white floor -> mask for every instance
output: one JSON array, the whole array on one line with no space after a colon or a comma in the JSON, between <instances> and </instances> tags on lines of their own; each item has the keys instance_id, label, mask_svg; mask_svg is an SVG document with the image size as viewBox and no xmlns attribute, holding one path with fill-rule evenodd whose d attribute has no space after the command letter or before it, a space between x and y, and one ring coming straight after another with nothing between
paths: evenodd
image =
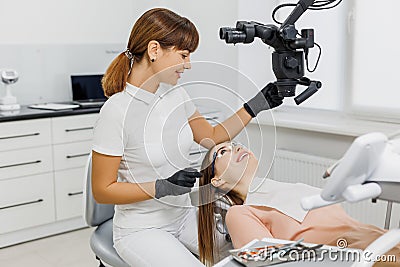
<instances>
[{"instance_id":1,"label":"white floor","mask_svg":"<svg viewBox=\"0 0 400 267\"><path fill-rule=\"evenodd\" d=\"M0 249L0 266L3 267L73 267L95 267L99 266L98 262L95 257L90 248L89 241L93 228L88 228L79 230L38 240Z\"/></svg>"}]
</instances>

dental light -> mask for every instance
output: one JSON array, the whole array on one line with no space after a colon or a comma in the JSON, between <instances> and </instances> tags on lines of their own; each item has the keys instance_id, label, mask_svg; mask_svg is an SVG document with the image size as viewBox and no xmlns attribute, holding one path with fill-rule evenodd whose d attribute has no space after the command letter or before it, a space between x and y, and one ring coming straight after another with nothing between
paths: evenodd
<instances>
[{"instance_id":1,"label":"dental light","mask_svg":"<svg viewBox=\"0 0 400 267\"><path fill-rule=\"evenodd\" d=\"M302 93L295 97L295 101L298 106L321 88L322 84L320 81L312 81L304 76L304 54L307 65L307 71L314 72L317 66L321 53L321 48L318 44L314 42L314 29L302 29L300 38L294 24L307 9L314 10L328 9L336 6L343 0L328 0L324 1L306 0L301 0L296 4L282 4L276 7L272 14L274 21L280 23L274 19L275 12L282 7L289 6L295 6L294 10L290 14L280 27L270 24L265 25L254 21L237 21L235 28L225 27L220 28L220 38L225 40L226 43L252 43L255 37L259 38L265 43L276 50L272 53L272 65L274 73L277 79L276 84L278 90L278 94L283 97L290 97L295 96L295 90L297 85L303 85L308 87ZM308 63L308 55L309 49L314 47L314 44L319 47L320 51L314 70L309 70ZM336 5L327 6L336 2Z\"/></svg>"},{"instance_id":2,"label":"dental light","mask_svg":"<svg viewBox=\"0 0 400 267\"><path fill-rule=\"evenodd\" d=\"M356 202L371 198L374 199L380 199L400 203L400 139L390 140L382 133L371 133L359 137L354 141L341 160L327 171L324 177L329 177L326 185L323 189L320 195L311 196L303 199L301 204L304 210L309 210L325 206L344 201L352 202ZM400 229L392 229L369 245L364 251L369 253L369 259L381 256L400 242ZM367 259L354 264L353 267L368 267L373 265L373 261Z\"/></svg>"},{"instance_id":3,"label":"dental light","mask_svg":"<svg viewBox=\"0 0 400 267\"><path fill-rule=\"evenodd\" d=\"M17 98L11 94L11 85L17 82L19 77L17 72L16 71L11 69L6 69L8 70L0 70L1 79L2 81L5 85L6 92L5 96L0 98L0 111L3 111L16 110L20 109L20 105L17 102Z\"/></svg>"}]
</instances>

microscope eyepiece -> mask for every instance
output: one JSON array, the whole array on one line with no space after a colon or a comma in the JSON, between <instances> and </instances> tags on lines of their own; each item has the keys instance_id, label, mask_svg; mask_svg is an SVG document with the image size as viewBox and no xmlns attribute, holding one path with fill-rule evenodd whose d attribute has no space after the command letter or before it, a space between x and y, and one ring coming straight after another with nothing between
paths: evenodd
<instances>
[{"instance_id":1,"label":"microscope eyepiece","mask_svg":"<svg viewBox=\"0 0 400 267\"><path fill-rule=\"evenodd\" d=\"M227 32L229 31L236 30L236 28L228 27L221 27L219 33L220 39L225 40L226 38Z\"/></svg>"},{"instance_id":2,"label":"microscope eyepiece","mask_svg":"<svg viewBox=\"0 0 400 267\"><path fill-rule=\"evenodd\" d=\"M224 41L227 43L233 43L233 44L237 43L241 43L245 42L247 36L245 32L237 29L238 28L234 28L225 27L221 28L220 29L220 39L226 40Z\"/></svg>"}]
</instances>

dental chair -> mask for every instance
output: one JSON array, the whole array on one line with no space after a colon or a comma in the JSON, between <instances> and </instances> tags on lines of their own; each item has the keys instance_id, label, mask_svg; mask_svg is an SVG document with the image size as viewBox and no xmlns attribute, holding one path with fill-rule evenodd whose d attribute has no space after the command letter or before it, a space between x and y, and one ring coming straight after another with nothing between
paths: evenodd
<instances>
[{"instance_id":1,"label":"dental chair","mask_svg":"<svg viewBox=\"0 0 400 267\"><path fill-rule=\"evenodd\" d=\"M301 204L304 210L309 210L345 201L352 203L368 199L379 199L393 202L400 203L400 170L399 166L400 158L400 139L390 140L382 133L377 133L366 134L356 138L341 160L329 169L325 176L330 178L319 195L311 196L302 199ZM374 263L373 259L379 257L387 252L400 242L400 228L394 228L378 238L367 247L362 254L362 259L351 266L354 267L371 267ZM388 216L390 219L391 207L391 203L387 210L388 213L386 218L385 227L389 228Z\"/></svg>"},{"instance_id":2,"label":"dental chair","mask_svg":"<svg viewBox=\"0 0 400 267\"><path fill-rule=\"evenodd\" d=\"M91 164L92 154L90 154L87 160L85 171L86 176L84 178L85 182L84 189L84 218L87 224L92 227L96 227L95 231L92 234L90 241L91 248L100 264L99 267L104 267L108 266L117 267L129 267L129 265L120 258L113 246L113 238L112 234L114 209L114 205L108 204L100 204L95 201L92 191L91 176L92 165ZM214 208L214 213L216 221L216 227L219 232L224 235L226 241L231 243L231 241L225 222L225 218L227 211L234 203L227 195L222 195L217 197Z\"/></svg>"},{"instance_id":3,"label":"dental chair","mask_svg":"<svg viewBox=\"0 0 400 267\"><path fill-rule=\"evenodd\" d=\"M225 239L227 242L231 242L231 240L226 224L225 220L226 214L229 208L234 205L233 201L229 196L224 194L225 195L219 194L221 195L217 195L217 199L214 204L214 211L215 221L216 227L218 231L219 232L224 235Z\"/></svg>"},{"instance_id":4,"label":"dental chair","mask_svg":"<svg viewBox=\"0 0 400 267\"><path fill-rule=\"evenodd\" d=\"M225 221L226 214L229 208L234 205L234 201L227 195L219 191L215 193L215 199L213 202L213 208L216 230L221 234L222 234L227 242L231 242L231 241ZM189 193L191 201L192 206L199 207L201 202L200 197L200 191L197 187Z\"/></svg>"},{"instance_id":5,"label":"dental chair","mask_svg":"<svg viewBox=\"0 0 400 267\"><path fill-rule=\"evenodd\" d=\"M100 264L99 267L111 266L114 267L129 267L129 265L120 258L113 246L113 239L112 232L113 223L112 221L114 213L114 205L97 203L94 198L92 193L91 178L91 161L92 155L90 154L87 161L85 172L86 175L85 179L84 214L86 223L90 226L96 228L92 234L90 241L91 248Z\"/></svg>"}]
</instances>

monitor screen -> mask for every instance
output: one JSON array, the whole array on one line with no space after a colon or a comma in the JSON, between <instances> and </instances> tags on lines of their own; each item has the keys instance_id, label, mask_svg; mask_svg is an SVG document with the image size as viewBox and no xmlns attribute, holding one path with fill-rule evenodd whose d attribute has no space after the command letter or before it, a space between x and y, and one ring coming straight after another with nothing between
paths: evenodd
<instances>
[{"instance_id":1,"label":"monitor screen","mask_svg":"<svg viewBox=\"0 0 400 267\"><path fill-rule=\"evenodd\" d=\"M73 100L76 101L85 101L102 100L106 100L101 84L101 80L103 76L101 73L97 75L71 75L72 92Z\"/></svg>"}]
</instances>

